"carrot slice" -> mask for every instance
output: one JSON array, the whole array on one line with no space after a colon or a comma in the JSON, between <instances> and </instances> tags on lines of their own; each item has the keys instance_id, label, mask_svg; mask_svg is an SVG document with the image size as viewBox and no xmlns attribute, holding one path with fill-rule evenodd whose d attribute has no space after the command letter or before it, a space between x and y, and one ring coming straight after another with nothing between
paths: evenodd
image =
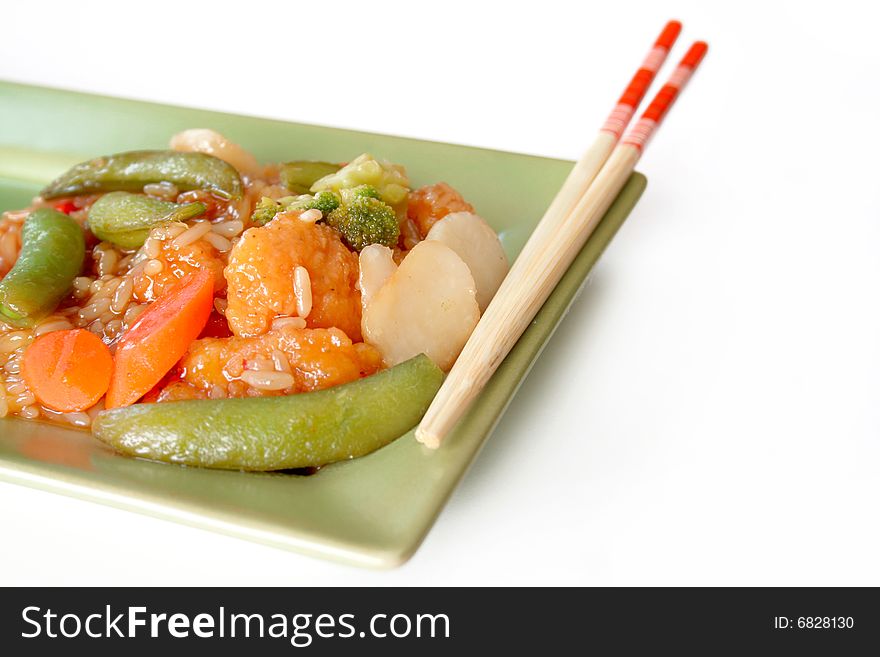
<instances>
[{"instance_id":1,"label":"carrot slice","mask_svg":"<svg viewBox=\"0 0 880 657\"><path fill-rule=\"evenodd\" d=\"M211 272L200 270L181 279L143 312L134 323L119 339L114 358L115 365L105 402L106 409L131 405L152 389L177 362L204 328L213 307L213 278Z\"/></svg>"},{"instance_id":2,"label":"carrot slice","mask_svg":"<svg viewBox=\"0 0 880 657\"><path fill-rule=\"evenodd\" d=\"M108 347L95 335L84 329L70 329L48 333L36 339L25 351L22 364L22 373L26 384L39 402L50 409L61 412L75 412L84 410L96 404L108 389L113 368L113 360Z\"/></svg>"}]
</instances>

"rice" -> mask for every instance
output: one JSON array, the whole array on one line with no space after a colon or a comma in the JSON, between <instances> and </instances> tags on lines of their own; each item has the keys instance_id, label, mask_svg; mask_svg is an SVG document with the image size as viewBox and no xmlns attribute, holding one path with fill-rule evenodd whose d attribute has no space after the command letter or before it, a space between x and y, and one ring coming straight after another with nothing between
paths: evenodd
<instances>
[{"instance_id":1,"label":"rice","mask_svg":"<svg viewBox=\"0 0 880 657\"><path fill-rule=\"evenodd\" d=\"M231 250L232 244L229 239L215 232L210 231L204 235L204 239L210 244L219 252L223 253Z\"/></svg>"},{"instance_id":2,"label":"rice","mask_svg":"<svg viewBox=\"0 0 880 657\"><path fill-rule=\"evenodd\" d=\"M296 298L297 314L302 318L307 318L311 311L312 307L312 296L310 276L308 270L301 266L296 266L294 272L293 290Z\"/></svg>"},{"instance_id":3,"label":"rice","mask_svg":"<svg viewBox=\"0 0 880 657\"><path fill-rule=\"evenodd\" d=\"M244 370L244 358L239 354L235 354L228 360L223 369L223 373L229 380L236 379L241 376Z\"/></svg>"},{"instance_id":4,"label":"rice","mask_svg":"<svg viewBox=\"0 0 880 657\"><path fill-rule=\"evenodd\" d=\"M245 371L270 371L274 370L275 365L272 360L263 358L248 358L245 363Z\"/></svg>"},{"instance_id":5,"label":"rice","mask_svg":"<svg viewBox=\"0 0 880 657\"><path fill-rule=\"evenodd\" d=\"M145 265L143 269L143 273L148 276L153 276L161 272L164 266L160 260L154 259L150 259Z\"/></svg>"},{"instance_id":6,"label":"rice","mask_svg":"<svg viewBox=\"0 0 880 657\"><path fill-rule=\"evenodd\" d=\"M150 259L156 258L160 254L160 250L161 246L160 241L156 238L152 237L148 237L145 241L143 247L143 251Z\"/></svg>"},{"instance_id":7,"label":"rice","mask_svg":"<svg viewBox=\"0 0 880 657\"><path fill-rule=\"evenodd\" d=\"M120 257L118 252L111 246L100 243L93 251L93 256L96 262L96 268L98 275L102 277L107 275L111 275L115 273Z\"/></svg>"},{"instance_id":8,"label":"rice","mask_svg":"<svg viewBox=\"0 0 880 657\"><path fill-rule=\"evenodd\" d=\"M105 336L111 338L111 339L116 337L123 332L123 321L119 319L111 319L105 322L102 320L104 324L104 332Z\"/></svg>"},{"instance_id":9,"label":"rice","mask_svg":"<svg viewBox=\"0 0 880 657\"><path fill-rule=\"evenodd\" d=\"M172 246L179 248L189 245L200 239L205 235L212 230L212 225L207 222L197 222L172 240Z\"/></svg>"},{"instance_id":10,"label":"rice","mask_svg":"<svg viewBox=\"0 0 880 657\"><path fill-rule=\"evenodd\" d=\"M258 390L271 391L279 391L294 386L294 378L292 374L286 372L266 371L249 371L241 373L241 381Z\"/></svg>"},{"instance_id":11,"label":"rice","mask_svg":"<svg viewBox=\"0 0 880 657\"><path fill-rule=\"evenodd\" d=\"M113 313L119 314L123 312L129 304L133 294L133 281L130 277L126 277L117 285L110 303L110 308Z\"/></svg>"},{"instance_id":12,"label":"rice","mask_svg":"<svg viewBox=\"0 0 880 657\"><path fill-rule=\"evenodd\" d=\"M146 309L146 305L135 304L128 307L123 316L123 321L126 326L131 326L142 312Z\"/></svg>"},{"instance_id":13,"label":"rice","mask_svg":"<svg viewBox=\"0 0 880 657\"><path fill-rule=\"evenodd\" d=\"M79 328L89 330L114 350L117 338L135 323L148 304L138 302L135 291L143 276L154 276L169 269L174 258L164 259L163 253L179 250L185 255L189 246L201 240L224 258L240 239L249 224L250 208L260 196L280 197L288 192L283 188L245 180L246 190L241 202L222 207L213 205L205 217L189 223L167 222L153 228L142 246L134 251L125 251L107 242L93 242L81 276L74 278L71 292L51 315L38 322L34 328L25 330L0 321L0 417L11 415L31 419L41 418L75 427L88 428L103 408L103 400L83 412L62 413L40 405L22 377L23 352L35 338L55 331ZM259 358L246 359L234 353L224 366L225 383L203 391L208 398L243 397L292 389L296 384L286 353L277 349ZM0 279L12 267L20 252L22 223L34 207L3 214L0 223ZM311 311L311 281L307 270L295 274L298 317L277 317L271 326L273 330L284 328L305 329L305 318ZM144 194L170 201L204 200L202 195L184 196L174 185L167 183L145 185ZM90 206L100 195L73 198L76 209L68 215L80 223L86 222ZM223 297L213 300L218 313L225 313L226 301ZM304 213L306 220L320 220L320 210Z\"/></svg>"},{"instance_id":14,"label":"rice","mask_svg":"<svg viewBox=\"0 0 880 657\"><path fill-rule=\"evenodd\" d=\"M231 220L213 224L210 229L215 233L227 238L232 238L238 236L244 230L244 223L239 220Z\"/></svg>"},{"instance_id":15,"label":"rice","mask_svg":"<svg viewBox=\"0 0 880 657\"><path fill-rule=\"evenodd\" d=\"M98 318L110 308L111 299L105 296L100 296L89 304L81 309L78 314L78 317L81 323L87 323Z\"/></svg>"},{"instance_id":16,"label":"rice","mask_svg":"<svg viewBox=\"0 0 880 657\"><path fill-rule=\"evenodd\" d=\"M93 279L87 276L81 276L74 279L73 284L73 293L78 298L82 298L89 294Z\"/></svg>"},{"instance_id":17,"label":"rice","mask_svg":"<svg viewBox=\"0 0 880 657\"><path fill-rule=\"evenodd\" d=\"M29 345L33 338L32 332L27 331L14 331L0 337L0 354L11 352L19 348Z\"/></svg>"},{"instance_id":18,"label":"rice","mask_svg":"<svg viewBox=\"0 0 880 657\"><path fill-rule=\"evenodd\" d=\"M47 333L60 330L66 330L74 327L66 318L53 315L40 322L34 329L34 337L38 337Z\"/></svg>"},{"instance_id":19,"label":"rice","mask_svg":"<svg viewBox=\"0 0 880 657\"><path fill-rule=\"evenodd\" d=\"M68 413L64 413L62 417L65 421L75 426L85 428L91 426L91 418L87 413L81 412L72 412Z\"/></svg>"},{"instance_id":20,"label":"rice","mask_svg":"<svg viewBox=\"0 0 880 657\"><path fill-rule=\"evenodd\" d=\"M291 368L287 356L280 350L276 349L272 351L272 359L275 371L291 373Z\"/></svg>"},{"instance_id":21,"label":"rice","mask_svg":"<svg viewBox=\"0 0 880 657\"><path fill-rule=\"evenodd\" d=\"M301 317L278 317L273 320L271 326L271 330L276 331L285 328L303 329L306 328L306 321Z\"/></svg>"},{"instance_id":22,"label":"rice","mask_svg":"<svg viewBox=\"0 0 880 657\"><path fill-rule=\"evenodd\" d=\"M19 412L20 416L26 419L34 419L38 418L40 414L40 410L34 405L30 405L22 408Z\"/></svg>"},{"instance_id":23,"label":"rice","mask_svg":"<svg viewBox=\"0 0 880 657\"><path fill-rule=\"evenodd\" d=\"M320 220L321 220L323 216L321 211L313 208L302 212L299 216L299 220L310 223L315 223Z\"/></svg>"}]
</instances>

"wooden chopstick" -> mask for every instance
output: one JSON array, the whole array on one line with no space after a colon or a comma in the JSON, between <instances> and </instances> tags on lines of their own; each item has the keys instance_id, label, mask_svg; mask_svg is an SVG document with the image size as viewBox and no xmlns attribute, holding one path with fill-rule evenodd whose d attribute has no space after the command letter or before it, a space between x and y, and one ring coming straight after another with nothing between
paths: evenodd
<instances>
[{"instance_id":1,"label":"wooden chopstick","mask_svg":"<svg viewBox=\"0 0 880 657\"><path fill-rule=\"evenodd\" d=\"M428 447L437 448L485 385L555 287L631 174L649 140L708 50L705 42L695 42L640 118L620 144L615 148L602 169L569 214L551 231L542 231L537 244L517 259L465 346L422 420L416 432L417 439Z\"/></svg>"},{"instance_id":2,"label":"wooden chopstick","mask_svg":"<svg viewBox=\"0 0 880 657\"><path fill-rule=\"evenodd\" d=\"M592 143L572 169L519 255L519 259L528 258L532 248L540 244L546 232L558 229L559 223L565 219L588 188L611 154L677 39L682 28L680 21L671 20L664 27L638 69L633 76Z\"/></svg>"}]
</instances>

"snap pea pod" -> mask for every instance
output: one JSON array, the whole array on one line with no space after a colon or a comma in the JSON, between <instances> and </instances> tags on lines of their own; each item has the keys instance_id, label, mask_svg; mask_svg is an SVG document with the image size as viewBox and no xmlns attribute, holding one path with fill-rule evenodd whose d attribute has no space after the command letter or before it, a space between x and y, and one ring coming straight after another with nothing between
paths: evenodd
<instances>
[{"instance_id":1,"label":"snap pea pod","mask_svg":"<svg viewBox=\"0 0 880 657\"><path fill-rule=\"evenodd\" d=\"M100 239L117 245L125 249L136 249L143 245L151 228L158 224L170 221L185 221L203 214L207 209L206 205L200 202L185 204L179 204L143 195L119 191L105 194L94 203L89 210L88 223L90 230Z\"/></svg>"},{"instance_id":2,"label":"snap pea pod","mask_svg":"<svg viewBox=\"0 0 880 657\"><path fill-rule=\"evenodd\" d=\"M13 267L0 282L0 315L5 320L20 326L31 326L37 321L53 312L63 297L70 291L74 279L81 271L85 254L85 243L83 230L78 223L66 215L50 208L43 208L34 211L26 218L22 228L22 247L18 258Z\"/></svg>"},{"instance_id":3,"label":"snap pea pod","mask_svg":"<svg viewBox=\"0 0 880 657\"><path fill-rule=\"evenodd\" d=\"M166 150L125 152L96 158L76 165L48 185L41 193L42 198L50 199L59 197L115 191L141 191L146 184L165 182L172 183L182 190L205 189L225 198L237 198L241 196L242 186L239 174L233 166L221 159L204 153Z\"/></svg>"},{"instance_id":4,"label":"snap pea pod","mask_svg":"<svg viewBox=\"0 0 880 657\"><path fill-rule=\"evenodd\" d=\"M328 162L314 161L295 161L282 164L280 171L280 180L283 186L295 194L307 194L314 183L325 176L337 172L342 166Z\"/></svg>"},{"instance_id":5,"label":"snap pea pod","mask_svg":"<svg viewBox=\"0 0 880 657\"><path fill-rule=\"evenodd\" d=\"M102 412L92 427L96 437L127 455L193 466L262 471L318 466L367 454L393 441L418 423L442 383L444 373L426 356L420 355L396 366L366 378L320 391L278 397L195 400L134 405Z\"/></svg>"}]
</instances>

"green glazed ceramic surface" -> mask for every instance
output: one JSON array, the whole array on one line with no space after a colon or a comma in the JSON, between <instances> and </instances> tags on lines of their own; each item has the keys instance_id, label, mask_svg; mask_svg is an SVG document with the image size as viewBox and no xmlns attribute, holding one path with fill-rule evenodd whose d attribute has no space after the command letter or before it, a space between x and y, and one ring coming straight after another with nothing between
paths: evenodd
<instances>
[{"instance_id":1,"label":"green glazed ceramic surface","mask_svg":"<svg viewBox=\"0 0 880 657\"><path fill-rule=\"evenodd\" d=\"M415 551L496 423L602 253L641 195L647 181L635 173L574 263L465 418L440 450L430 451L418 445L411 432L384 449L362 458L329 466L310 476L209 471L148 462L117 456L84 432L15 419L0 419L0 479L170 519L285 548L367 566L393 566L402 563ZM254 152L263 161L306 159L345 161L365 151L405 165L415 186L444 180L459 190L499 232L509 256L513 260L570 170L571 162L437 143L144 103L0 82L0 210L21 207L48 181L71 164L94 156L138 148L163 148L173 132L192 127L212 127Z\"/></svg>"}]
</instances>

